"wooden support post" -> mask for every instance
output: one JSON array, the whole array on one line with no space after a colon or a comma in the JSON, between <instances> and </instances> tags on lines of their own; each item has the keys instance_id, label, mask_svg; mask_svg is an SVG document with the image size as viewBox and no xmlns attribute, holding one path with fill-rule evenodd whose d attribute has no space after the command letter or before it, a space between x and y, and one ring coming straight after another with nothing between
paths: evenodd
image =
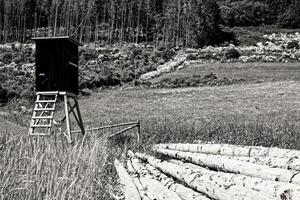
<instances>
[{"instance_id":1,"label":"wooden support post","mask_svg":"<svg viewBox=\"0 0 300 200\"><path fill-rule=\"evenodd\" d=\"M72 142L71 137L71 128L69 116L68 101L68 96L66 95L64 95L64 105L65 111L66 125L67 127L66 134L68 142L69 143L71 143Z\"/></svg>"},{"instance_id":2,"label":"wooden support post","mask_svg":"<svg viewBox=\"0 0 300 200\"><path fill-rule=\"evenodd\" d=\"M78 117L79 122L78 122L81 129L83 136L85 133L85 131L81 115L78 102L76 98L73 100L75 101L75 105ZM74 114L75 116L75 113Z\"/></svg>"}]
</instances>

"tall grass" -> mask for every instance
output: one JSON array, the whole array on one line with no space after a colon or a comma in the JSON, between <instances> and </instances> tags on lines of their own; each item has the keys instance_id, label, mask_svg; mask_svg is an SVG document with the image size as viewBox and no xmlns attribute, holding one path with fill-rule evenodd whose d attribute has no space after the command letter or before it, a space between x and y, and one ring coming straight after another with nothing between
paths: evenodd
<instances>
[{"instance_id":1,"label":"tall grass","mask_svg":"<svg viewBox=\"0 0 300 200\"><path fill-rule=\"evenodd\" d=\"M2 199L111 199L115 195L121 194L118 186L116 173L112 163L115 158L123 159L128 149L150 153L151 146L156 143L177 142L192 142L196 140L200 140L238 144L272 146L300 149L300 136L299 132L300 124L296 113L278 113L254 115L211 115L200 119L181 117L162 117L149 118L142 120L142 143L139 147L135 145L135 139L131 137L121 137L110 140L106 137L112 132L89 132L84 136L78 135L73 138L74 144L67 144L66 139L61 136L54 135L47 137L31 137L22 134L13 135L8 132L0 136L0 194Z\"/></svg>"},{"instance_id":2,"label":"tall grass","mask_svg":"<svg viewBox=\"0 0 300 200\"><path fill-rule=\"evenodd\" d=\"M8 132L0 136L0 199L96 199L110 199L107 187L114 184L115 179L109 178L114 176L114 172L113 167L109 165L110 161L109 157L114 157L113 154L119 152L117 147L115 151L109 151L110 145L105 135L101 136L96 136L100 133L87 134L84 136L76 136L74 144L68 144L62 136L53 135L48 137L31 137L22 134L18 135L13 135Z\"/></svg>"}]
</instances>

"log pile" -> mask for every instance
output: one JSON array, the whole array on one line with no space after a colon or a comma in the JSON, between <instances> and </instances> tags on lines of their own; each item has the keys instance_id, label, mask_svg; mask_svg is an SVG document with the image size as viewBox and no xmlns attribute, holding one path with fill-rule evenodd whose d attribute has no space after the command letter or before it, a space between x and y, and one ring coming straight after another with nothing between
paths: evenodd
<instances>
[{"instance_id":1,"label":"log pile","mask_svg":"<svg viewBox=\"0 0 300 200\"><path fill-rule=\"evenodd\" d=\"M123 187L124 196L126 200L136 199L151 200L216 200L300 200L300 151L275 148L258 147L250 146L240 146L224 144L200 144L160 144L152 146L155 156L142 153L138 153L128 152L128 158L124 166L119 161L114 162Z\"/></svg>"}]
</instances>

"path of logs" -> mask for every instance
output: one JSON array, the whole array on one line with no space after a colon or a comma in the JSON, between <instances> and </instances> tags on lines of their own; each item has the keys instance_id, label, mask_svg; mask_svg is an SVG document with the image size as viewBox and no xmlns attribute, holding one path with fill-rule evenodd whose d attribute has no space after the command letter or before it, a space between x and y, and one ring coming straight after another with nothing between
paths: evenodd
<instances>
[{"instance_id":1,"label":"path of logs","mask_svg":"<svg viewBox=\"0 0 300 200\"><path fill-rule=\"evenodd\" d=\"M250 146L240 146L224 144L162 144L154 145L153 148L156 157L141 153L128 152L128 160L123 164L116 159L115 164L123 190L125 200L235 200L300 200L300 151L275 148L258 147Z\"/></svg>"}]
</instances>

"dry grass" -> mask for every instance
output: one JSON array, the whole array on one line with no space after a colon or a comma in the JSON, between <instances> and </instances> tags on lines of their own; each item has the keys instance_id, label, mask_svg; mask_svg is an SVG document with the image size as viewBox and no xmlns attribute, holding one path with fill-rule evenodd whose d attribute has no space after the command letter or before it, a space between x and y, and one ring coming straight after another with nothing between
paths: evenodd
<instances>
[{"instance_id":1,"label":"dry grass","mask_svg":"<svg viewBox=\"0 0 300 200\"><path fill-rule=\"evenodd\" d=\"M277 146L279 147L300 149L300 117L299 113L300 101L300 82L290 81L268 83L235 85L219 87L135 90L105 90L98 94L80 99L81 108L85 125L91 127L117 122L131 121L140 119L142 124L142 140L141 151L149 151L152 144L163 142L191 142L195 140L201 140L251 145ZM134 145L134 140L127 140L125 136L109 142L106 136L113 132L97 132L89 133L84 137L77 135L73 146L62 143L66 140L56 136L44 138L31 138L22 133L14 134L3 131L0 137L0 199L110 199L112 192L118 192L116 185L116 175L112 162L114 158L122 158L128 148L138 149Z\"/></svg>"},{"instance_id":2,"label":"dry grass","mask_svg":"<svg viewBox=\"0 0 300 200\"><path fill-rule=\"evenodd\" d=\"M1 134L0 139L0 199L97 199L110 199L110 193L117 191L111 186L116 184L113 178L115 173L111 163L113 158L120 155L121 150L118 146L107 140L107 133L103 132L88 133L84 137L80 136L76 136L72 145L66 143L66 139L60 136L38 137L32 137L22 134L12 134L6 132Z\"/></svg>"}]
</instances>

